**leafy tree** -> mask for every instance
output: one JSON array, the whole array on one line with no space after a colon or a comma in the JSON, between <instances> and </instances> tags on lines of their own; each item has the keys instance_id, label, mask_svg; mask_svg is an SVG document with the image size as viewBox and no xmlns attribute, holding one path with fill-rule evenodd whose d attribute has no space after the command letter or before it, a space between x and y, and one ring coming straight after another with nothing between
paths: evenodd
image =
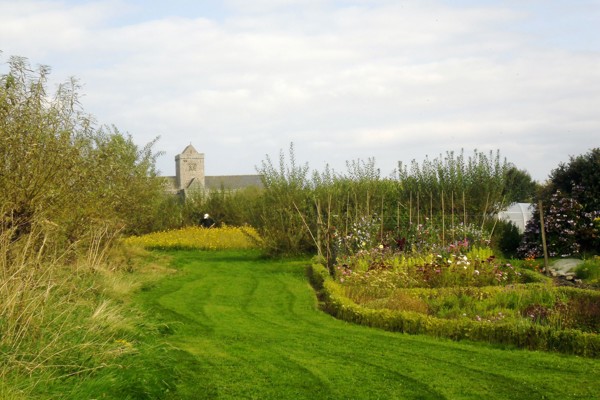
<instances>
[{"instance_id":1,"label":"leafy tree","mask_svg":"<svg viewBox=\"0 0 600 400\"><path fill-rule=\"evenodd\" d=\"M514 203L532 203L540 186L532 179L530 174L527 171L518 169L515 165L509 165L506 171L503 195L507 204Z\"/></svg>"},{"instance_id":2,"label":"leafy tree","mask_svg":"<svg viewBox=\"0 0 600 400\"><path fill-rule=\"evenodd\" d=\"M554 192L559 190L567 196L575 198L583 207L586 212L600 211L600 148L594 148L587 153L576 157L571 156L568 164L561 163L550 175L550 183L547 191Z\"/></svg>"},{"instance_id":3,"label":"leafy tree","mask_svg":"<svg viewBox=\"0 0 600 400\"><path fill-rule=\"evenodd\" d=\"M150 229L152 210L162 189L154 168L156 154L151 153L154 142L139 150L129 137L122 134L115 128L95 128L93 118L83 113L78 98L79 85L74 78L59 86L53 95L48 94L47 83L50 69L44 65L32 70L25 58L12 56L8 62L9 72L0 76L0 229L12 229L15 240L30 231L33 224L51 225L58 236L73 243L91 233L98 224L113 231L124 228L134 233Z\"/></svg>"},{"instance_id":4,"label":"leafy tree","mask_svg":"<svg viewBox=\"0 0 600 400\"><path fill-rule=\"evenodd\" d=\"M311 215L307 215L307 210L311 210L313 202L309 194L308 165L296 165L293 142L289 150L289 158L287 162L283 152L280 153L278 168L274 164L268 155L258 170L264 186L264 190L259 205L260 224L259 229L268 251L275 254L280 253L301 253L314 248L310 238L310 233L305 221L314 219Z\"/></svg>"},{"instance_id":5,"label":"leafy tree","mask_svg":"<svg viewBox=\"0 0 600 400\"><path fill-rule=\"evenodd\" d=\"M549 253L556 256L576 254L589 251L594 252L600 251L600 218L600 148L595 148L586 154L570 158L569 164L560 164L558 168L552 171L548 183L539 191L538 198L542 200ZM539 228L540 224L539 214L536 203L534 213L527 227L519 252L523 256L531 255L536 256L542 255L541 240Z\"/></svg>"}]
</instances>

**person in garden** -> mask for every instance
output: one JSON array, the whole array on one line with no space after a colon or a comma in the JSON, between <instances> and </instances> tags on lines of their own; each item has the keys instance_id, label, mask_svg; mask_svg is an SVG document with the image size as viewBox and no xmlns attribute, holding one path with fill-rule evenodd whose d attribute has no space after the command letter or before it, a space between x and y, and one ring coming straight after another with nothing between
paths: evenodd
<instances>
[{"instance_id":1,"label":"person in garden","mask_svg":"<svg viewBox=\"0 0 600 400\"><path fill-rule=\"evenodd\" d=\"M208 213L205 213L203 217L200 222L200 225L205 228L211 228L215 226L215 224L214 220L210 217Z\"/></svg>"}]
</instances>

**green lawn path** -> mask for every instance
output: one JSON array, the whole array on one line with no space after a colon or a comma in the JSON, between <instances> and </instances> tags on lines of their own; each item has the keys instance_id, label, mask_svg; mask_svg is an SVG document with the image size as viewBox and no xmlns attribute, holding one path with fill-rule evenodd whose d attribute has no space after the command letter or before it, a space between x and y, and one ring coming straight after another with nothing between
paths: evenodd
<instances>
[{"instance_id":1,"label":"green lawn path","mask_svg":"<svg viewBox=\"0 0 600 400\"><path fill-rule=\"evenodd\" d=\"M169 395L176 399L510 399L600 399L600 361L557 354L501 349L486 345L391 333L338 321L318 310L316 297L305 276L306 260L266 260L251 252L212 252L180 251L170 253L178 273L141 292L138 296L144 307L170 328L164 338L172 350L170 355L177 377L177 388Z\"/></svg>"}]
</instances>

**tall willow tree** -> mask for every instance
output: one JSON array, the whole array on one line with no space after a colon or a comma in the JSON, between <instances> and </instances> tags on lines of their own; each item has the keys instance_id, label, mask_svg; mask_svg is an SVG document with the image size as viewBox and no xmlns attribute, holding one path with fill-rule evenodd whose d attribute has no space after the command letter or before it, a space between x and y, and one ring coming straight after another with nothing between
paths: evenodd
<instances>
[{"instance_id":1,"label":"tall willow tree","mask_svg":"<svg viewBox=\"0 0 600 400\"><path fill-rule=\"evenodd\" d=\"M8 62L9 72L0 75L0 229L12 230L14 239L26 234L37 224L52 228L63 240L72 243L86 236L99 224L105 229L128 229L134 231L145 229L149 223L143 216L149 214L162 190L160 181L155 178L155 156L151 149L153 142L140 150L129 137L122 134L115 128L95 128L93 119L82 111L78 98L79 87L76 80L72 79L58 86L54 94L49 93L47 86L50 69L44 66L32 69L25 57L11 57Z\"/></svg>"},{"instance_id":2,"label":"tall willow tree","mask_svg":"<svg viewBox=\"0 0 600 400\"><path fill-rule=\"evenodd\" d=\"M479 223L489 214L510 203L530 199L535 192L536 186L527 173L519 170L502 158L499 151L486 153L475 150L469 157L462 150L458 154L452 151L433 159L427 158L420 164L413 159L410 168L400 163L398 171L398 180L402 186L403 201L410 203L413 210L418 204L419 210L414 210L425 215L438 214L443 210L447 216L451 213L460 221Z\"/></svg>"}]
</instances>

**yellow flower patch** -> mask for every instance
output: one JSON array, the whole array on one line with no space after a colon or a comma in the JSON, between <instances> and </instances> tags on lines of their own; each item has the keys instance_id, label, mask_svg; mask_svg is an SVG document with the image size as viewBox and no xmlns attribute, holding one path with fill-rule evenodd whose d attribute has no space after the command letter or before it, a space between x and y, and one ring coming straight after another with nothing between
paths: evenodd
<instances>
[{"instance_id":1,"label":"yellow flower patch","mask_svg":"<svg viewBox=\"0 0 600 400\"><path fill-rule=\"evenodd\" d=\"M125 244L141 246L147 248L170 249L187 249L210 250L239 249L250 249L260 247L261 241L260 237L254 228L250 227L233 227L225 226L218 228L187 227L181 229L150 233L146 235L129 237L124 240Z\"/></svg>"}]
</instances>

